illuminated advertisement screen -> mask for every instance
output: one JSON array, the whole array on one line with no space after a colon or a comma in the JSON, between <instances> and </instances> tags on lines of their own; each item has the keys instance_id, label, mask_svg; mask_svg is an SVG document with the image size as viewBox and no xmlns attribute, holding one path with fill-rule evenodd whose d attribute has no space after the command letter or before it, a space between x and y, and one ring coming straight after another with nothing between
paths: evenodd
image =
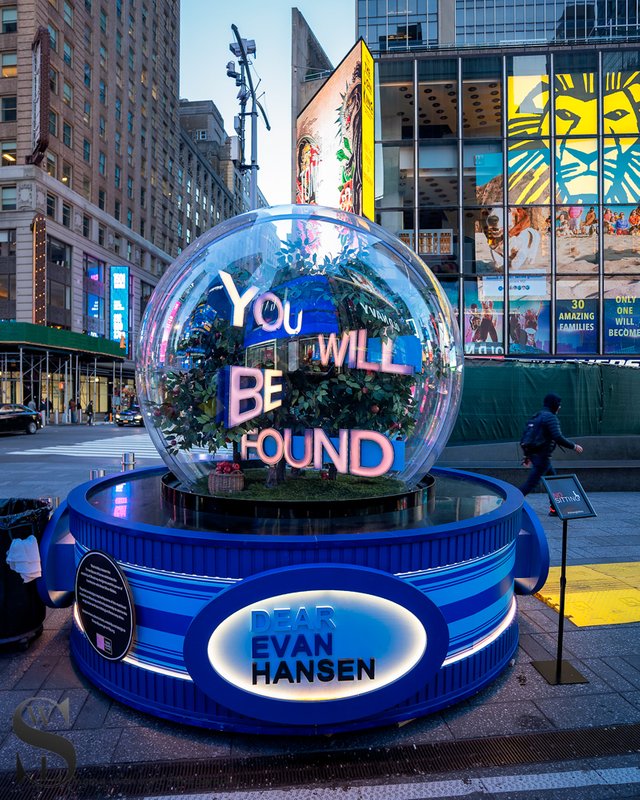
<instances>
[{"instance_id":1,"label":"illuminated advertisement screen","mask_svg":"<svg viewBox=\"0 0 640 800\"><path fill-rule=\"evenodd\" d=\"M373 58L361 39L349 53L298 117L296 139L296 203L322 205L360 214L373 219L374 213L374 95Z\"/></svg>"},{"instance_id":2,"label":"illuminated advertisement screen","mask_svg":"<svg viewBox=\"0 0 640 800\"><path fill-rule=\"evenodd\" d=\"M121 346L125 352L129 352L129 266L110 266L110 304L109 308L110 334L111 339L120 342Z\"/></svg>"},{"instance_id":3,"label":"illuminated advertisement screen","mask_svg":"<svg viewBox=\"0 0 640 800\"><path fill-rule=\"evenodd\" d=\"M504 354L504 347L502 331L504 314L503 281L499 279L489 277L464 281L464 326L463 331L466 354Z\"/></svg>"},{"instance_id":4,"label":"illuminated advertisement screen","mask_svg":"<svg viewBox=\"0 0 640 800\"><path fill-rule=\"evenodd\" d=\"M636 294L626 293L604 299L604 351L608 354L628 354L637 353L640 348L640 303Z\"/></svg>"},{"instance_id":5,"label":"illuminated advertisement screen","mask_svg":"<svg viewBox=\"0 0 640 800\"><path fill-rule=\"evenodd\" d=\"M87 296L87 316L96 319L101 319L101 298L97 295L88 293Z\"/></svg>"}]
</instances>

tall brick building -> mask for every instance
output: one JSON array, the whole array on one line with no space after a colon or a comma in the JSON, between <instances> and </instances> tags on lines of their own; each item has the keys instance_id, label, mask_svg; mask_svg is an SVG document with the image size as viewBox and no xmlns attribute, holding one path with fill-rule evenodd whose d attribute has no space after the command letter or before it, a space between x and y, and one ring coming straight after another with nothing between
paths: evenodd
<instances>
[{"instance_id":1,"label":"tall brick building","mask_svg":"<svg viewBox=\"0 0 640 800\"><path fill-rule=\"evenodd\" d=\"M179 100L179 3L174 0L13 0L0 2L0 402L49 399L54 407L63 411L71 397L79 397L83 405L91 398L99 411L105 411L122 384L132 386L134 346L143 309L160 275L185 246L217 222L245 209L242 177L231 160L224 124L211 100L204 110L216 123L195 128L189 124L193 104ZM126 310L110 289L111 280L126 284Z\"/></svg>"}]
</instances>

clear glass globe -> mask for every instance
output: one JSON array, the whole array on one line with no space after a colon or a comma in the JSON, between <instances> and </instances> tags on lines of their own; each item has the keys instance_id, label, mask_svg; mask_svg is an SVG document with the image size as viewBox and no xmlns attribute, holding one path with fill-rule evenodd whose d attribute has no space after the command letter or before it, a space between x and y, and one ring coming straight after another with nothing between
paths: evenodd
<instances>
[{"instance_id":1,"label":"clear glass globe","mask_svg":"<svg viewBox=\"0 0 640 800\"><path fill-rule=\"evenodd\" d=\"M458 328L446 295L430 271L410 249L379 226L348 213L315 206L294 205L252 211L216 226L183 252L159 282L145 311L139 339L136 374L138 395L151 438L169 469L191 490L197 489L221 460L258 457L270 465L283 458L290 466L322 470L335 463L338 471L364 477L390 475L411 488L426 474L444 447L456 419L461 394L463 354Z\"/></svg>"}]
</instances>

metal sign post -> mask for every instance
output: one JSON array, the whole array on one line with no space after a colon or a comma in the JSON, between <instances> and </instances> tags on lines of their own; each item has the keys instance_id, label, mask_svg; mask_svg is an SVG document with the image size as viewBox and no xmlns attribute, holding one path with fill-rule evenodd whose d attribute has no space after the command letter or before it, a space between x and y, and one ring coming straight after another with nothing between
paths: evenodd
<instances>
[{"instance_id":1,"label":"metal sign post","mask_svg":"<svg viewBox=\"0 0 640 800\"><path fill-rule=\"evenodd\" d=\"M597 516L576 476L572 474L552 476L542 479L553 508L563 523L560 586L559 620L556 661L535 661L531 664L551 685L585 683L589 683L587 679L568 662L562 659L563 646L567 551L568 529L568 520Z\"/></svg>"}]
</instances>

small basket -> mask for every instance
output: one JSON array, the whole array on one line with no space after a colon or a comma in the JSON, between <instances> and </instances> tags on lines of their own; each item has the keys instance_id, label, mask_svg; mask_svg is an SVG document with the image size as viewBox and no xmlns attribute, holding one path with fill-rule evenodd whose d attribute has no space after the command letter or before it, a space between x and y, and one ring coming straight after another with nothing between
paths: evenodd
<instances>
[{"instance_id":1,"label":"small basket","mask_svg":"<svg viewBox=\"0 0 640 800\"><path fill-rule=\"evenodd\" d=\"M226 494L230 494L242 491L244 488L245 478L243 473L239 471L228 473L218 473L211 471L208 477L208 485L209 493L213 495Z\"/></svg>"}]
</instances>

